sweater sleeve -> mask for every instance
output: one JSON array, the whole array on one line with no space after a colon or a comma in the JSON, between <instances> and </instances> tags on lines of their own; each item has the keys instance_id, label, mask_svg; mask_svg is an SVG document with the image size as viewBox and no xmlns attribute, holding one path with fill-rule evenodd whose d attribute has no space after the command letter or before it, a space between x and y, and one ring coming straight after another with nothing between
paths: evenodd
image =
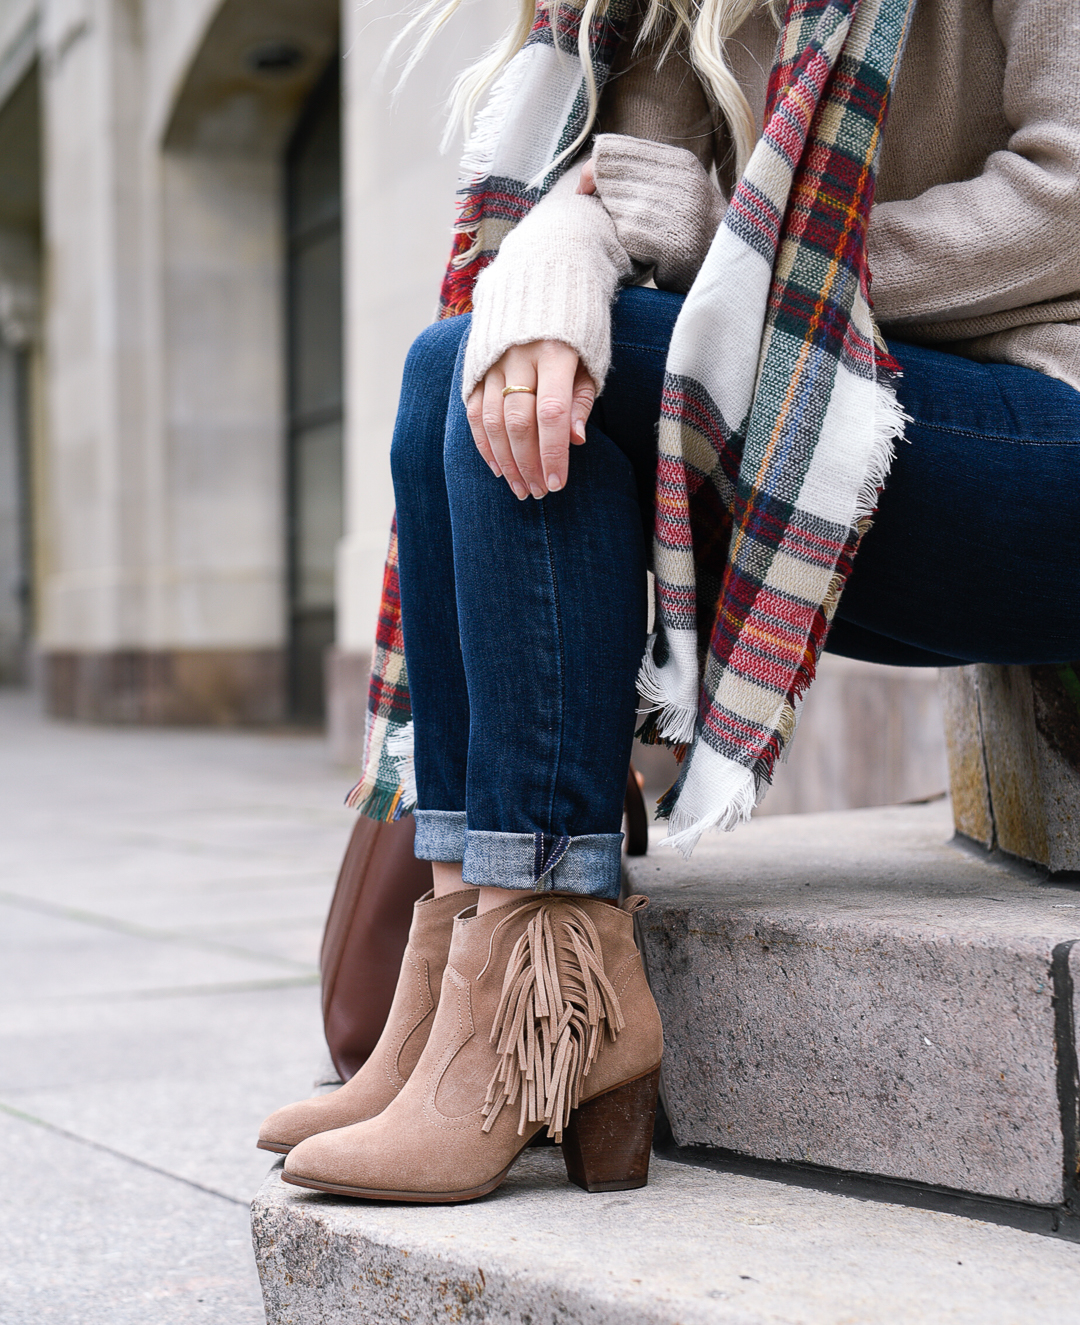
<instances>
[{"instance_id":1,"label":"sweater sleeve","mask_svg":"<svg viewBox=\"0 0 1080 1325\"><path fill-rule=\"evenodd\" d=\"M614 223L617 236L632 260L652 269L658 288L686 293L697 275L726 210L726 200L695 154L681 147L621 134L600 134L596 139L593 156L596 190Z\"/></svg>"},{"instance_id":2,"label":"sweater sleeve","mask_svg":"<svg viewBox=\"0 0 1080 1325\"><path fill-rule=\"evenodd\" d=\"M503 241L495 261L480 274L474 290L472 323L463 368L463 397L466 401L487 370L512 346L543 340L558 340L574 348L600 391L610 364L610 307L620 282L633 274L633 265L619 241L611 218L598 198L575 193L581 166L569 170Z\"/></svg>"},{"instance_id":3,"label":"sweater sleeve","mask_svg":"<svg viewBox=\"0 0 1080 1325\"><path fill-rule=\"evenodd\" d=\"M619 286L641 274L623 243L615 221L599 195L576 195L579 167L569 171L505 238L493 263L481 274L474 291L472 325L464 363L463 392L466 401L479 380L510 346L545 339L559 340L575 349L600 391L610 364L610 307ZM658 64L661 47L655 43L638 50L629 38L624 42L601 100L597 129L669 146L659 170L664 187L673 184L671 161L682 157L687 176L696 183L727 143L686 56L676 51ZM658 166L648 162L650 178L658 179ZM660 266L662 254L640 260ZM620 171L620 185L628 183Z\"/></svg>"},{"instance_id":4,"label":"sweater sleeve","mask_svg":"<svg viewBox=\"0 0 1080 1325\"><path fill-rule=\"evenodd\" d=\"M868 236L875 311L882 325L937 323L967 320L1066 296L1080 289L1080 79L1063 77L1061 47L1080 45L1080 17L1075 0L993 0L994 19L1006 53L1004 111L1012 132L1006 149L992 153L976 178L934 186L914 199L879 203L873 210Z\"/></svg>"},{"instance_id":5,"label":"sweater sleeve","mask_svg":"<svg viewBox=\"0 0 1080 1325\"><path fill-rule=\"evenodd\" d=\"M632 260L652 269L657 286L685 293L693 282L722 218L727 203L709 173L714 164L723 163L730 153L727 131L708 100L684 48L679 45L664 56L661 42L655 41L638 50L628 47L614 70L601 111L593 155L596 190L615 223L616 233Z\"/></svg>"}]
</instances>

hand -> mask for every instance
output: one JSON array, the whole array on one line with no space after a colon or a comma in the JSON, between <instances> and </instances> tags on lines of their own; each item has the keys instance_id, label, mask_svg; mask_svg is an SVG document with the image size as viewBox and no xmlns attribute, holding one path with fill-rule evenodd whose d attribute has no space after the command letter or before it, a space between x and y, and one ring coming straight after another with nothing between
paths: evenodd
<instances>
[{"instance_id":1,"label":"hand","mask_svg":"<svg viewBox=\"0 0 1080 1325\"><path fill-rule=\"evenodd\" d=\"M467 415L474 440L483 458L497 477L504 477L520 501L531 495L539 499L566 486L570 444L584 444L586 423L596 397L596 387L572 347L557 341L539 341L509 348L474 389L467 404ZM533 387L536 393L513 393L503 398L502 391L506 385Z\"/></svg>"},{"instance_id":2,"label":"hand","mask_svg":"<svg viewBox=\"0 0 1080 1325\"><path fill-rule=\"evenodd\" d=\"M698 158L687 149L622 135L603 134L596 137L593 152L581 168L577 192L597 195L612 219L619 240L631 259L652 271L658 288L686 293L702 265L725 212L725 200Z\"/></svg>"}]
</instances>

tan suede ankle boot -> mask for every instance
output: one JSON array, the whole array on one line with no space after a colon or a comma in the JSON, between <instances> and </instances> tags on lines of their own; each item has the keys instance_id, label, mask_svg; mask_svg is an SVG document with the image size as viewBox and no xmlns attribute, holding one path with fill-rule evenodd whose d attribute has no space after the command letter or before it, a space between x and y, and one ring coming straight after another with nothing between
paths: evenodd
<instances>
[{"instance_id":1,"label":"tan suede ankle boot","mask_svg":"<svg viewBox=\"0 0 1080 1325\"><path fill-rule=\"evenodd\" d=\"M374 1117L382 1111L401 1090L420 1057L434 1022L434 1014L450 944L455 915L476 903L477 889L467 888L438 898L429 892L416 903L402 965L387 1022L371 1056L349 1081L333 1092L279 1108L262 1123L258 1143L259 1148L285 1154L306 1137Z\"/></svg>"},{"instance_id":2,"label":"tan suede ankle boot","mask_svg":"<svg viewBox=\"0 0 1080 1325\"><path fill-rule=\"evenodd\" d=\"M497 1187L521 1152L543 1125L562 1144L570 1178L589 1191L642 1187L647 1180L662 1044L660 1021L634 940L632 915L647 899L634 897L621 909L597 900L549 894L512 901L481 916L469 911L457 918L432 1032L408 1083L378 1117L308 1138L289 1154L283 1174L285 1181L319 1190L360 1197L432 1203L458 1202L482 1195Z\"/></svg>"}]
</instances>

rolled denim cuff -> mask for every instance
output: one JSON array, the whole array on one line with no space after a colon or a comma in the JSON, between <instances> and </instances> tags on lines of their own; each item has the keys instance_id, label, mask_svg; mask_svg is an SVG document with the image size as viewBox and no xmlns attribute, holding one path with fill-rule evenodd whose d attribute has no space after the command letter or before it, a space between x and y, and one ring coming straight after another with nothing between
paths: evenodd
<instances>
[{"instance_id":1,"label":"rolled denim cuff","mask_svg":"<svg viewBox=\"0 0 1080 1325\"><path fill-rule=\"evenodd\" d=\"M416 824L414 854L417 859L439 862L454 863L461 862L464 858L466 842L466 815L464 811L418 810L413 811Z\"/></svg>"},{"instance_id":2,"label":"rolled denim cuff","mask_svg":"<svg viewBox=\"0 0 1080 1325\"><path fill-rule=\"evenodd\" d=\"M573 837L538 833L501 833L469 830L466 836L462 879L475 886L492 886L506 889L567 892L596 898L617 899L620 893L622 833L581 835Z\"/></svg>"}]
</instances>

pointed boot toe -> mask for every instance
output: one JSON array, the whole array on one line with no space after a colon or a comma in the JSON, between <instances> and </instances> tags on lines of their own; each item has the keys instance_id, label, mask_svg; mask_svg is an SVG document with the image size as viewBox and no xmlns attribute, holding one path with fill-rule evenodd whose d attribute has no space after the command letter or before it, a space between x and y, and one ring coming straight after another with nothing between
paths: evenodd
<instances>
[{"instance_id":1,"label":"pointed boot toe","mask_svg":"<svg viewBox=\"0 0 1080 1325\"><path fill-rule=\"evenodd\" d=\"M456 914L476 903L477 889L469 888L437 898L429 893L415 904L413 920L391 1008L384 1030L369 1059L348 1082L331 1092L282 1107L270 1115L259 1129L258 1148L285 1155L310 1136L376 1117L400 1092L417 1063L430 1035Z\"/></svg>"},{"instance_id":2,"label":"pointed boot toe","mask_svg":"<svg viewBox=\"0 0 1080 1325\"><path fill-rule=\"evenodd\" d=\"M310 1136L297 1144L287 1156L283 1170L283 1176L287 1181L322 1186L333 1183L335 1176L343 1173L342 1156L345 1147L358 1154L363 1152L363 1143L355 1141L355 1130L363 1124L352 1124L347 1127L319 1132ZM351 1144L343 1137L346 1132L352 1133L354 1139Z\"/></svg>"},{"instance_id":3,"label":"pointed boot toe","mask_svg":"<svg viewBox=\"0 0 1080 1325\"><path fill-rule=\"evenodd\" d=\"M314 1132L321 1130L322 1114L314 1107L322 1097L315 1097L310 1100L301 1101L281 1107L265 1119L260 1128L257 1144L258 1148L272 1152L287 1155L296 1145Z\"/></svg>"},{"instance_id":4,"label":"pointed boot toe","mask_svg":"<svg viewBox=\"0 0 1080 1325\"><path fill-rule=\"evenodd\" d=\"M632 899L623 910L589 899L549 895L512 901L479 917L467 912L457 919L431 1035L407 1084L377 1117L310 1137L290 1153L282 1176L287 1183L367 1199L444 1203L471 1200L496 1188L534 1135L544 1126L563 1147L569 1179L590 1191L621 1190L646 1184L662 1046L660 1022L633 938L632 913L645 899Z\"/></svg>"}]
</instances>

